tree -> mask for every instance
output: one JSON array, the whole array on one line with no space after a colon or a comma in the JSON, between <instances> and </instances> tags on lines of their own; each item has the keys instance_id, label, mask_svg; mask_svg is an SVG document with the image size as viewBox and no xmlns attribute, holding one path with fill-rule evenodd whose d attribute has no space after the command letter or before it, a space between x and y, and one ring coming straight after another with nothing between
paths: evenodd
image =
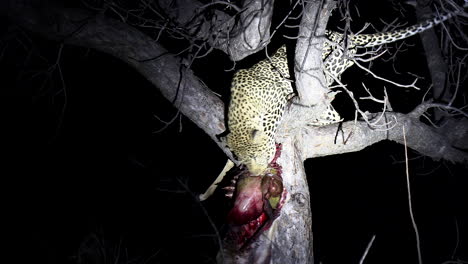
<instances>
[{"instance_id":1,"label":"tree","mask_svg":"<svg viewBox=\"0 0 468 264\"><path fill-rule=\"evenodd\" d=\"M285 186L290 195L279 217L274 223L268 236L260 236L253 250L237 255L224 254L223 258L228 262L236 258L247 259L256 252L268 249L274 263L286 263L292 259L297 263L312 262L312 223L309 188L303 163L306 159L359 151L380 141L389 140L402 144L428 157L463 164L467 163L467 114L463 111L466 80L466 70L463 44L467 43L462 26L454 22L445 26L451 34L445 35L440 49L448 62L446 76L440 80L436 75L438 63L431 63L434 59L428 58L432 82L437 91L446 90L443 96L438 92L433 92L433 97L439 102L427 101L422 93L402 104L413 103L409 112L405 114L406 107L395 107L399 100L387 95L387 89L363 89L369 94L364 98L381 104L383 109L370 113L363 110L362 103L354 95L358 89L336 79L337 87L327 87L323 69L322 50L327 22L334 9L339 10L345 19L345 30L351 33L351 9L348 1L338 3L331 1L298 1L288 4L270 1L210 2L180 1L101 2L83 1L71 7L60 7L52 2L32 1L4 1L0 9L10 22L43 37L63 44L95 49L115 57L131 66L155 86L167 100L208 135L231 158L231 153L217 137L225 131L225 103L198 78L192 69L194 63L214 50L219 50L235 62L263 50L287 25L297 29L292 41L279 37L284 42L295 43L294 61L295 87L298 95L283 117L277 137L284 149L278 162L282 165ZM334 99L331 88L340 90L348 95L356 109L356 118L349 118L349 114L342 114L348 120L340 124L317 128L308 126ZM422 89L430 93L430 84L419 85L421 77L416 77L414 82L407 85L397 79L378 77L404 89ZM382 50L368 52L367 60L374 62L380 59ZM372 74L378 73L363 66L364 57L354 56L359 68ZM433 119L422 120L433 107L439 110ZM447 6L438 6L444 10L461 9L450 1ZM400 45L387 60L394 60L404 46ZM395 23L390 23L387 29L395 28ZM282 6L286 11L275 14ZM272 250L272 248L289 249L293 250ZM436 55L439 51L426 53ZM182 52L174 54L182 48Z\"/></svg>"}]
</instances>

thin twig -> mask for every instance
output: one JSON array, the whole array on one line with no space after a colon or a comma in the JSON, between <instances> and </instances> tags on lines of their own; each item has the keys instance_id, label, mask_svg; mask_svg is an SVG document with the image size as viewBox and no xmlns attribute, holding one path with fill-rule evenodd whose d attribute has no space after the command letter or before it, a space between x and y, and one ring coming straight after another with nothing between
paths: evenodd
<instances>
[{"instance_id":1,"label":"thin twig","mask_svg":"<svg viewBox=\"0 0 468 264\"><path fill-rule=\"evenodd\" d=\"M215 233L217 240L221 256L222 262L224 262L224 253L222 245L223 245L221 238L221 234L220 234L216 225L210 216L208 212L198 198L198 196L192 192L188 186L178 178L176 178L176 179L183 188L190 194L193 199L199 206L203 213L206 217L213 230Z\"/></svg>"},{"instance_id":2,"label":"thin twig","mask_svg":"<svg viewBox=\"0 0 468 264\"><path fill-rule=\"evenodd\" d=\"M359 264L362 264L364 261L375 239L376 235L373 235L364 252L359 262Z\"/></svg>"},{"instance_id":3,"label":"thin twig","mask_svg":"<svg viewBox=\"0 0 468 264\"><path fill-rule=\"evenodd\" d=\"M401 84L395 82L379 76L370 70L365 67L361 65L355 60L354 59L355 64L360 68L372 75L374 78L385 81L399 87L408 88L413 88L417 90L420 90L420 88L415 85L418 79L416 78L413 83L407 85Z\"/></svg>"},{"instance_id":4,"label":"thin twig","mask_svg":"<svg viewBox=\"0 0 468 264\"><path fill-rule=\"evenodd\" d=\"M403 135L405 150L405 162L406 176L407 186L408 196L409 210L410 216L412 223L413 228L415 232L416 243L418 256L418 264L422 264L422 256L421 251L419 234L418 227L417 227L413 213L411 194L410 187L408 158L406 136L405 127L403 124Z\"/></svg>"},{"instance_id":5,"label":"thin twig","mask_svg":"<svg viewBox=\"0 0 468 264\"><path fill-rule=\"evenodd\" d=\"M455 221L455 225L456 237L456 241L455 246L453 250L451 258L454 259L455 256L457 252L459 244L459 239L460 241L459 235L459 231L458 222L456 218L454 219Z\"/></svg>"}]
</instances>

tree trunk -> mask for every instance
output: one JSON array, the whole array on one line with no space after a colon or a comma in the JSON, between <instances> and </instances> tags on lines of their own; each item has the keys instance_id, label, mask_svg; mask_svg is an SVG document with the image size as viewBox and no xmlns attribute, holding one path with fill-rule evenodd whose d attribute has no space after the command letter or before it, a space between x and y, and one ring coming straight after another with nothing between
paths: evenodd
<instances>
[{"instance_id":1,"label":"tree trunk","mask_svg":"<svg viewBox=\"0 0 468 264\"><path fill-rule=\"evenodd\" d=\"M419 34L425 53L425 55L432 82L432 98L437 101L445 102L445 103L449 102L452 95L446 88L447 66L443 57L438 38L433 27ZM419 22L424 21L432 17L433 13L430 7L426 4L424 0L418 0L416 7L416 15ZM438 122L443 117L443 113L437 109L434 109L435 119Z\"/></svg>"}]
</instances>

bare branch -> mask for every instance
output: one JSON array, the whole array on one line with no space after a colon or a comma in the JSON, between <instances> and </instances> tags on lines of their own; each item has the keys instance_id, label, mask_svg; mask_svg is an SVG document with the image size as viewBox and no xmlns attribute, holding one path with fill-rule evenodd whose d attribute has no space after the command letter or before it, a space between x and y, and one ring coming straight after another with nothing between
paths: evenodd
<instances>
[{"instance_id":1,"label":"bare branch","mask_svg":"<svg viewBox=\"0 0 468 264\"><path fill-rule=\"evenodd\" d=\"M164 0L159 3L164 12L177 24L184 28L190 28L188 39L193 38L191 42L193 43L195 39L207 43L211 46L224 52L230 56L233 61L237 61L257 52L266 46L270 40L270 29L274 0L251 0L243 1L243 5L241 8L228 3L218 1L205 5L197 1L191 0L177 0L176 8L173 0ZM208 8L221 3L231 6L238 11L233 17L217 9L212 9L211 19L206 19L204 15Z\"/></svg>"},{"instance_id":2,"label":"bare branch","mask_svg":"<svg viewBox=\"0 0 468 264\"><path fill-rule=\"evenodd\" d=\"M417 90L420 90L420 88L415 85L418 79L417 78L410 84L401 84L387 79L379 76L370 70L360 64L355 60L354 59L354 64L358 66L358 67L371 74L374 78L385 81L399 87L408 88L413 88Z\"/></svg>"},{"instance_id":3,"label":"bare branch","mask_svg":"<svg viewBox=\"0 0 468 264\"><path fill-rule=\"evenodd\" d=\"M437 108L448 111L452 111L453 113L452 115L458 114L465 117L466 118L468 118L468 113L465 112L460 109L453 107L452 106L438 103L432 103L432 101L427 101L429 102L424 102L416 107L409 115L413 117L414 118L418 118L423 114L430 108Z\"/></svg>"},{"instance_id":4,"label":"bare branch","mask_svg":"<svg viewBox=\"0 0 468 264\"><path fill-rule=\"evenodd\" d=\"M430 157L436 160L443 159L453 162L462 163L468 163L468 153L460 150L452 144L459 142L465 142L466 133L459 134L456 138L448 138L446 133L451 132L446 130L437 130L432 127L425 124L411 114L391 113L387 112L384 119L379 123L384 124L386 120L398 120L393 124L395 128L382 131L371 129L365 121L349 121L342 124L342 132L338 132L338 125L332 125L327 127L317 128L310 127L303 130L302 135L308 147L305 147L305 157L310 158L359 151L378 142L385 140L390 140L398 143L403 144L402 126L404 125L407 130L408 146L422 154ZM345 139L353 130L353 133L346 142L340 141L334 143L336 133L343 133Z\"/></svg>"},{"instance_id":5,"label":"bare branch","mask_svg":"<svg viewBox=\"0 0 468 264\"><path fill-rule=\"evenodd\" d=\"M48 7L47 9L29 9L24 7L12 5L8 12L11 18L30 30L38 33L47 38L62 41L69 44L96 49L116 57L129 64L157 87L161 94L178 108L180 112L186 116L203 130L228 153L223 144L217 139L216 135L221 133L225 130L224 123L224 106L221 100L198 80L191 70L186 67L184 61L167 52L163 47L141 32L126 24L100 16L95 16L85 11L74 9L56 9ZM52 20L56 25L50 25Z\"/></svg>"}]
</instances>

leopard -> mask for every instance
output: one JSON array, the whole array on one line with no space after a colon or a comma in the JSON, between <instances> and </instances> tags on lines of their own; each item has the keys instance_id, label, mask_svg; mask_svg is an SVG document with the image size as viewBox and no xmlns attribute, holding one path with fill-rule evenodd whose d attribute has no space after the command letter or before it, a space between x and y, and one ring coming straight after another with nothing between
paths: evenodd
<instances>
[{"instance_id":1,"label":"leopard","mask_svg":"<svg viewBox=\"0 0 468 264\"><path fill-rule=\"evenodd\" d=\"M240 163L245 165L252 175L261 175L266 169L269 163L274 156L276 150L275 143L275 134L280 121L285 109L286 103L294 94L291 83L287 58L286 47L284 44L271 57L264 59L247 69L242 69L235 73L231 85L231 97L228 110L228 126L229 132L226 137L226 141L227 145Z\"/></svg>"},{"instance_id":2,"label":"leopard","mask_svg":"<svg viewBox=\"0 0 468 264\"><path fill-rule=\"evenodd\" d=\"M247 69L242 69L235 73L231 85L231 98L228 110L228 124L229 132L226 138L227 145L236 157L240 164L244 164L252 175L259 175L263 173L274 156L276 151L275 138L276 131L288 101L295 96L291 83L287 58L286 45L283 45L270 57L261 61ZM325 111L316 119L309 121L308 125L315 126L323 126L339 122L343 120L331 104L328 104Z\"/></svg>"},{"instance_id":3,"label":"leopard","mask_svg":"<svg viewBox=\"0 0 468 264\"><path fill-rule=\"evenodd\" d=\"M276 152L275 137L276 131L284 112L288 101L295 95L291 83L287 58L286 45L282 45L272 56L258 62L248 69L241 69L234 74L231 84L231 97L229 102L227 119L228 133L224 139L227 146L241 165L245 166L252 176L261 175L266 171L270 162L274 157ZM207 199L213 192L226 173L236 165L229 159L224 168L217 178L204 194L198 195L201 201Z\"/></svg>"},{"instance_id":4,"label":"leopard","mask_svg":"<svg viewBox=\"0 0 468 264\"><path fill-rule=\"evenodd\" d=\"M231 96L228 108L227 124L229 133L223 139L241 166L245 166L252 176L261 175L267 170L268 166L275 156L276 152L275 134L288 102L295 94L291 83L287 57L286 45L282 45L273 55L262 60L247 69L241 69L234 74L231 84ZM324 125L337 122L342 120L331 104L320 117L309 122L312 126ZM235 166L234 162L228 159L227 163L216 179L204 193L199 195L199 200L203 201L211 196L228 171Z\"/></svg>"}]
</instances>

